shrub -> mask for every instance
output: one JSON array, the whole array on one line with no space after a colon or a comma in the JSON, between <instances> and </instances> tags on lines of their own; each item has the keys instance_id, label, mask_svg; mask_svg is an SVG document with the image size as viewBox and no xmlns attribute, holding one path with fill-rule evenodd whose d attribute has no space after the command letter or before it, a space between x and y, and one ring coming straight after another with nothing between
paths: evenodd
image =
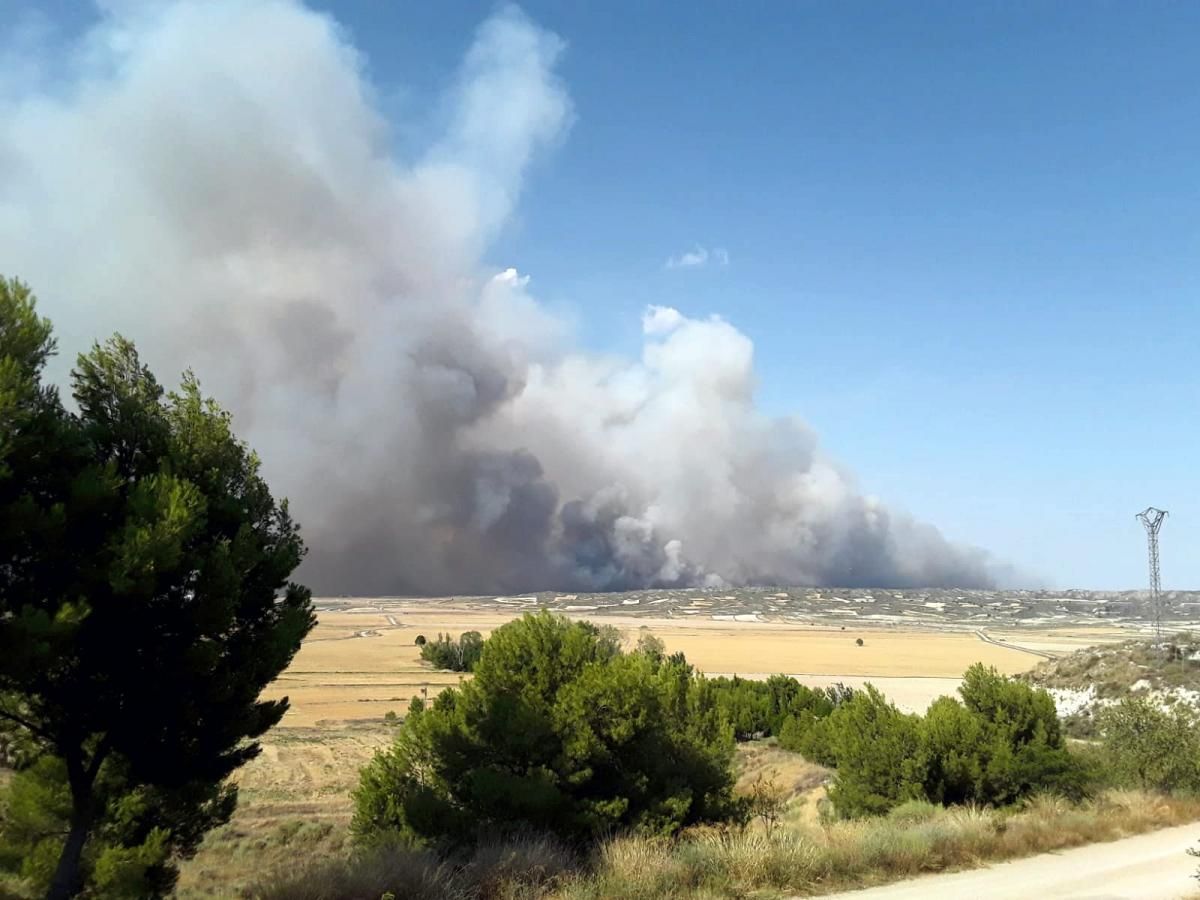
<instances>
[{"instance_id":1,"label":"shrub","mask_svg":"<svg viewBox=\"0 0 1200 900\"><path fill-rule=\"evenodd\" d=\"M1106 768L1116 783L1169 792L1179 790L1200 791L1200 725L1195 714L1189 708L1178 706L1169 711L1160 708L1146 698L1128 697L1100 713L1098 724L1103 737L1101 757Z\"/></svg>"},{"instance_id":2,"label":"shrub","mask_svg":"<svg viewBox=\"0 0 1200 900\"><path fill-rule=\"evenodd\" d=\"M414 642L416 646L423 647L427 644L427 638L422 634L418 634Z\"/></svg>"},{"instance_id":3,"label":"shrub","mask_svg":"<svg viewBox=\"0 0 1200 900\"><path fill-rule=\"evenodd\" d=\"M810 706L784 718L778 732L780 746L786 750L799 753L809 760L823 766L834 767L836 763L828 725L828 715L837 708L853 699L857 692L840 682L815 692L817 699Z\"/></svg>"},{"instance_id":4,"label":"shrub","mask_svg":"<svg viewBox=\"0 0 1200 900\"><path fill-rule=\"evenodd\" d=\"M647 656L654 662L659 663L667 657L665 645L663 641L649 632L648 630L644 630L639 637L636 648L637 652Z\"/></svg>"},{"instance_id":5,"label":"shrub","mask_svg":"<svg viewBox=\"0 0 1200 900\"><path fill-rule=\"evenodd\" d=\"M978 664L966 671L960 691L964 707L977 718L981 731L975 750L980 779L973 795L966 795L965 800L1001 806L1038 791L1052 791L1076 799L1083 796L1087 788L1087 770L1067 749L1054 703L1047 692L999 675L995 670Z\"/></svg>"},{"instance_id":6,"label":"shrub","mask_svg":"<svg viewBox=\"0 0 1200 900\"><path fill-rule=\"evenodd\" d=\"M866 689L835 710L826 721L829 754L836 762L836 778L829 792L830 799L842 814L853 816L882 813L903 801L923 798L925 764L920 717L901 713L869 684Z\"/></svg>"},{"instance_id":7,"label":"shrub","mask_svg":"<svg viewBox=\"0 0 1200 900\"><path fill-rule=\"evenodd\" d=\"M355 797L354 834L366 843L395 838L466 844L490 834L549 832L577 841L622 828L650 834L672 834L685 825L740 815L741 805L733 796L733 736L721 717L714 686L674 660L656 661L645 653L621 653L618 638L591 625L544 612L505 624L484 644L472 681L441 693L428 709L410 714L391 749L378 754L363 771Z\"/></svg>"},{"instance_id":8,"label":"shrub","mask_svg":"<svg viewBox=\"0 0 1200 900\"><path fill-rule=\"evenodd\" d=\"M884 812L907 800L919 799L941 804L1007 805L1039 791L1051 791L1077 800L1084 795L1093 779L1093 764L1068 752L1051 698L1044 692L1000 675L978 664L967 671L961 689L962 701L949 697L938 698L923 717L902 714L871 687L823 719L810 720L796 717L785 722L780 738L781 747L799 751L812 761L837 768L837 777L830 796L840 814L852 816Z\"/></svg>"},{"instance_id":9,"label":"shrub","mask_svg":"<svg viewBox=\"0 0 1200 900\"><path fill-rule=\"evenodd\" d=\"M801 744L806 734L810 729L812 723L803 723L795 716L789 715L783 722L778 735L778 743L782 749L802 754Z\"/></svg>"},{"instance_id":10,"label":"shrub","mask_svg":"<svg viewBox=\"0 0 1200 900\"><path fill-rule=\"evenodd\" d=\"M722 678L714 679L712 683L721 713L731 726L736 740L744 741L768 735L770 728L771 700L764 683L743 679L735 676L730 679Z\"/></svg>"},{"instance_id":11,"label":"shrub","mask_svg":"<svg viewBox=\"0 0 1200 900\"><path fill-rule=\"evenodd\" d=\"M779 734L779 745L783 749L800 754L810 761L826 767L836 767L836 757L830 737L829 722L827 717L818 718L809 711L796 716L789 716L784 722Z\"/></svg>"},{"instance_id":12,"label":"shrub","mask_svg":"<svg viewBox=\"0 0 1200 900\"><path fill-rule=\"evenodd\" d=\"M463 633L456 642L450 635L439 634L435 642L426 642L421 645L421 657L433 664L436 668L462 672L473 671L480 657L484 641L480 633L475 631Z\"/></svg>"},{"instance_id":13,"label":"shrub","mask_svg":"<svg viewBox=\"0 0 1200 900\"><path fill-rule=\"evenodd\" d=\"M738 677L713 679L713 683L718 693L721 710L733 728L735 737L739 741L780 734L788 718L811 720L827 716L839 702L843 702L848 689L840 685L824 690L813 690L789 676L776 674L763 682L743 679Z\"/></svg>"},{"instance_id":14,"label":"shrub","mask_svg":"<svg viewBox=\"0 0 1200 900\"><path fill-rule=\"evenodd\" d=\"M954 698L945 696L935 700L928 710L922 724L927 766L924 782L926 797L932 802L942 804L962 804L976 799L980 789L987 741L984 734L984 722Z\"/></svg>"},{"instance_id":15,"label":"shrub","mask_svg":"<svg viewBox=\"0 0 1200 900\"><path fill-rule=\"evenodd\" d=\"M772 833L780 818L786 810L788 802L788 793L774 777L760 773L748 787L746 793L748 815L761 821L768 834Z\"/></svg>"}]
</instances>

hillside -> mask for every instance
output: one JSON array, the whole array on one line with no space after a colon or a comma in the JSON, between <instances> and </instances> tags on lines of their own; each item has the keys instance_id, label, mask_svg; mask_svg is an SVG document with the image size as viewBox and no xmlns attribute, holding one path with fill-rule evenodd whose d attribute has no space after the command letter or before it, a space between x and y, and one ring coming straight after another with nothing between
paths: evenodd
<instances>
[{"instance_id":1,"label":"hillside","mask_svg":"<svg viewBox=\"0 0 1200 900\"><path fill-rule=\"evenodd\" d=\"M1075 737L1093 737L1095 732L1095 716L1098 711L1128 695L1146 696L1164 707L1185 703L1200 709L1200 635L1180 632L1159 644L1146 640L1132 640L1106 646L1088 648L1039 664L1035 669L1018 677L1049 691L1054 698L1068 733Z\"/></svg>"}]
</instances>

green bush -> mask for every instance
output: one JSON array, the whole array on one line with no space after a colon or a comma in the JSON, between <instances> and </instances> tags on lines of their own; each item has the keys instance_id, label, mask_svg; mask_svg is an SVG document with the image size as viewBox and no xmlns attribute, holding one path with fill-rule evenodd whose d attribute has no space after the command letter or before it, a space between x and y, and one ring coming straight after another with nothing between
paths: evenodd
<instances>
[{"instance_id":1,"label":"green bush","mask_svg":"<svg viewBox=\"0 0 1200 900\"><path fill-rule=\"evenodd\" d=\"M437 640L432 642L424 641L418 643L421 648L420 654L423 659L432 663L436 668L462 672L473 671L480 657L484 641L480 633L475 631L470 631L461 635L457 641L447 634L439 634Z\"/></svg>"},{"instance_id":2,"label":"green bush","mask_svg":"<svg viewBox=\"0 0 1200 900\"><path fill-rule=\"evenodd\" d=\"M925 715L922 728L926 754L925 795L932 802L946 805L966 803L976 799L981 785L986 743L985 724L982 719L953 697L943 696L933 702Z\"/></svg>"},{"instance_id":3,"label":"green bush","mask_svg":"<svg viewBox=\"0 0 1200 900\"><path fill-rule=\"evenodd\" d=\"M1194 711L1181 705L1167 711L1144 698L1128 697L1099 714L1098 723L1103 740L1101 759L1114 783L1164 791L1200 791L1200 724Z\"/></svg>"},{"instance_id":4,"label":"green bush","mask_svg":"<svg viewBox=\"0 0 1200 900\"><path fill-rule=\"evenodd\" d=\"M980 731L975 750L979 779L973 792L962 800L1003 806L1038 791L1051 791L1077 800L1087 792L1088 773L1085 766L1068 752L1053 700L1047 692L998 674L996 670L977 664L966 671L960 691L964 707L979 721Z\"/></svg>"},{"instance_id":5,"label":"green bush","mask_svg":"<svg viewBox=\"0 0 1200 900\"><path fill-rule=\"evenodd\" d=\"M933 703L924 717L902 714L871 687L823 718L792 717L785 721L780 736L781 747L803 753L809 760L837 768L830 797L841 815L852 816L881 813L912 799L942 804L1007 805L1037 792L1053 792L1076 800L1084 795L1094 779L1094 764L1069 752L1050 696L978 664L967 671L960 689L962 700L944 696Z\"/></svg>"},{"instance_id":6,"label":"green bush","mask_svg":"<svg viewBox=\"0 0 1200 900\"><path fill-rule=\"evenodd\" d=\"M785 724L789 718L807 722L826 717L838 704L853 695L853 691L840 685L822 690L809 688L790 676L776 674L764 681L747 680L738 677L713 679L722 711L733 728L736 740L741 741L770 736L781 736Z\"/></svg>"},{"instance_id":7,"label":"green bush","mask_svg":"<svg viewBox=\"0 0 1200 900\"><path fill-rule=\"evenodd\" d=\"M827 755L836 761L836 777L829 791L830 799L841 814L852 816L880 814L905 801L922 799L926 769L920 717L901 713L872 686L868 687L832 712L826 721Z\"/></svg>"},{"instance_id":8,"label":"green bush","mask_svg":"<svg viewBox=\"0 0 1200 900\"><path fill-rule=\"evenodd\" d=\"M486 835L546 831L575 841L625 829L652 834L672 834L685 825L737 816L742 808L733 795L733 737L718 708L717 689L676 657L664 660L647 653L621 653L618 637L589 624L542 612L504 625L484 645L472 681L441 693L428 709L411 711L391 748L378 754L363 771L356 793L353 832L364 843L395 839L469 844Z\"/></svg>"},{"instance_id":9,"label":"green bush","mask_svg":"<svg viewBox=\"0 0 1200 900\"><path fill-rule=\"evenodd\" d=\"M770 729L771 700L764 683L735 677L713 679L712 683L720 710L732 728L736 741L745 741L769 735Z\"/></svg>"},{"instance_id":10,"label":"green bush","mask_svg":"<svg viewBox=\"0 0 1200 900\"><path fill-rule=\"evenodd\" d=\"M789 716L785 719L779 734L779 744L782 749L798 753L810 761L829 768L836 768L836 757L830 736L829 717L816 717L812 712L804 712L799 715Z\"/></svg>"}]
</instances>

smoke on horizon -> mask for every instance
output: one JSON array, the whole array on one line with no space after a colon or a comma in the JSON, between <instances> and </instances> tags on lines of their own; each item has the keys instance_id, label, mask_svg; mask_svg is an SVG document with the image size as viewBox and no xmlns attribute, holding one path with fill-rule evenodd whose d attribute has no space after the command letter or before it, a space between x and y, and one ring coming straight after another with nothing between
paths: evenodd
<instances>
[{"instance_id":1,"label":"smoke on horizon","mask_svg":"<svg viewBox=\"0 0 1200 900\"><path fill-rule=\"evenodd\" d=\"M700 585L985 586L995 573L985 552L951 544L937 531L860 494L849 474L823 455L812 432L796 418L768 418L755 409L753 343L719 316L695 320L663 306L646 310L640 360L604 358L574 349L569 327L537 303L526 276L485 265L487 249L513 213L530 160L564 137L574 114L555 68L564 43L509 6L481 24L448 97L443 131L412 159L398 156L360 56L334 20L288 0L105 4L100 19L47 79L34 34L0 52L0 267L32 283L68 357L116 329L131 337L165 382L187 365L234 414L239 432L260 452L273 489L290 497L311 549L301 575L320 592L434 594Z\"/></svg>"}]
</instances>

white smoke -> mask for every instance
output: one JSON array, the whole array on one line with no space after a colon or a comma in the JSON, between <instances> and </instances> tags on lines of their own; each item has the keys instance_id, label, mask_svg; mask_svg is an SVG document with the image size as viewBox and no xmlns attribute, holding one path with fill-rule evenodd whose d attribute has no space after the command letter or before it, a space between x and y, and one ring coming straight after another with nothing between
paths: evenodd
<instances>
[{"instance_id":1,"label":"white smoke","mask_svg":"<svg viewBox=\"0 0 1200 900\"><path fill-rule=\"evenodd\" d=\"M661 306L646 311L644 354L636 363L574 351L567 326L538 305L526 276L482 264L489 245L512 215L530 159L564 137L574 112L554 68L564 44L509 6L482 23L449 96L445 129L417 159L399 159L358 54L334 21L287 0L210 0L168 4L106 3L100 21L57 66L32 65L20 48L8 48L0 74L0 270L31 282L71 354L116 329L135 339L152 366L166 375L189 365L235 414L238 428L260 452L273 487L291 497L312 550L303 575L319 589L343 592L433 593L699 584L979 585L990 580L986 558L860 494L847 474L820 453L814 435L798 420L766 418L754 409L753 343L722 318L693 319Z\"/></svg>"}]
</instances>

